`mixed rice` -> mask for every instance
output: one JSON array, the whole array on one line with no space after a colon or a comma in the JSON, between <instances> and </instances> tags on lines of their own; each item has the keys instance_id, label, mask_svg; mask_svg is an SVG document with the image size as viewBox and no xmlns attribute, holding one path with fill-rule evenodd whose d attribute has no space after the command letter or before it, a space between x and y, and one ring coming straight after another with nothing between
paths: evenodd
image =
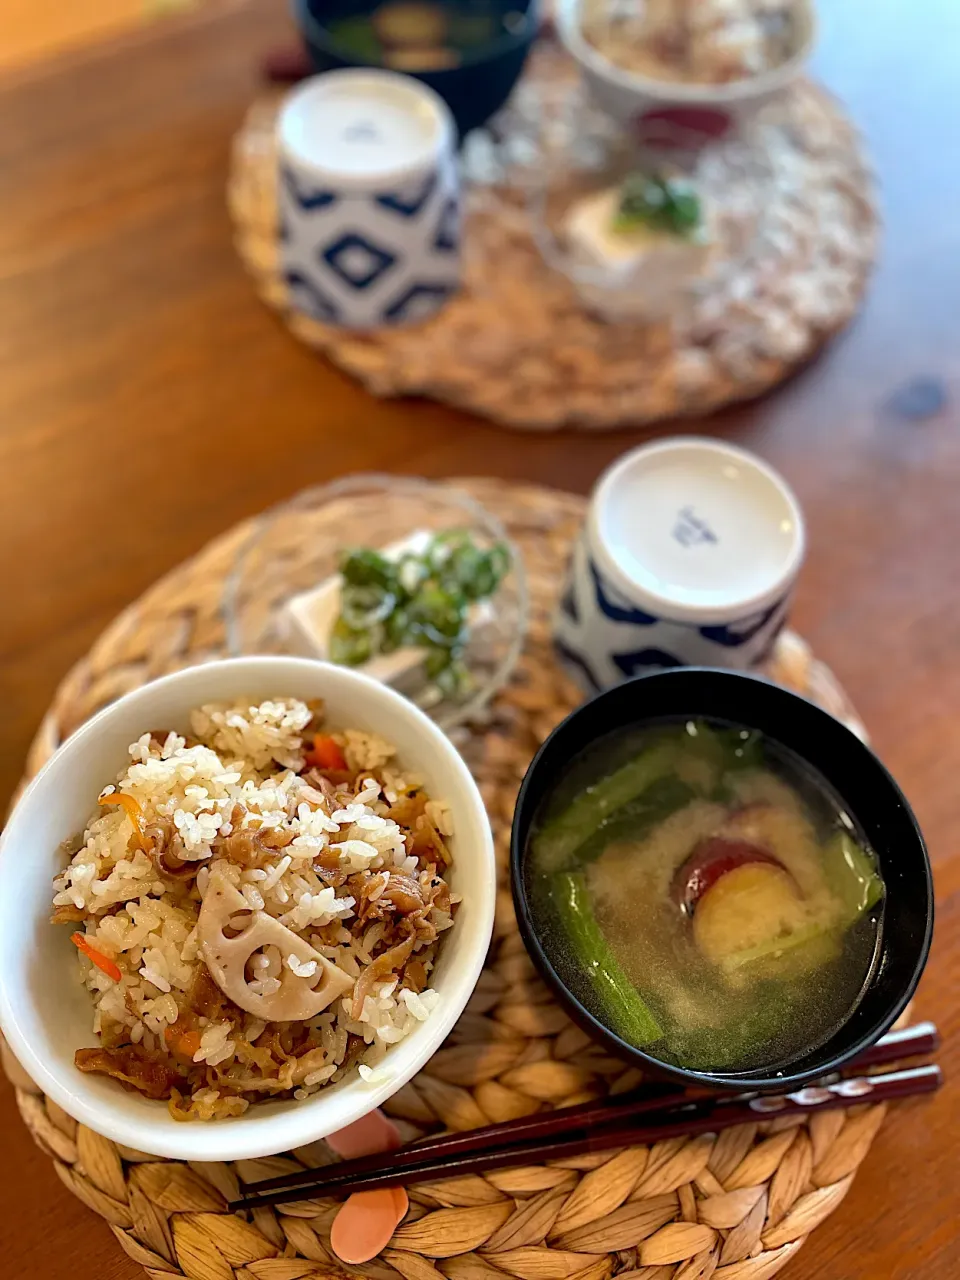
<instances>
[{"instance_id":1,"label":"mixed rice","mask_svg":"<svg viewBox=\"0 0 960 1280\"><path fill-rule=\"evenodd\" d=\"M623 69L657 79L706 84L720 84L747 78L777 67L791 56L795 40L794 0L586 0L582 33L601 54Z\"/></svg>"},{"instance_id":2,"label":"mixed rice","mask_svg":"<svg viewBox=\"0 0 960 1280\"><path fill-rule=\"evenodd\" d=\"M321 708L289 698L206 705L193 712L189 737L168 730L145 733L130 748L130 765L103 793L84 833L68 847L69 865L55 880L53 922L73 925L82 981L93 996L99 1047L76 1051L80 1071L103 1073L153 1099L167 1099L172 1115L185 1119L240 1115L256 1099L307 1096L354 1070L371 1083L381 1078L384 1053L434 1010L440 997L428 984L441 933L452 926L457 899L447 885L449 819L444 806L396 769L394 747L371 733L325 728Z\"/></svg>"}]
</instances>

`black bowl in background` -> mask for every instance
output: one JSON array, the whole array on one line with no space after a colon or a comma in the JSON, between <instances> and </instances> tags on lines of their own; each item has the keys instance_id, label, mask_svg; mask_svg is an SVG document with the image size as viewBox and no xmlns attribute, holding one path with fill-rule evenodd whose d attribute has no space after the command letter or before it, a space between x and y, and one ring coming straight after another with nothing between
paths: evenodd
<instances>
[{"instance_id":1,"label":"black bowl in background","mask_svg":"<svg viewBox=\"0 0 960 1280\"><path fill-rule=\"evenodd\" d=\"M482 47L456 67L442 70L409 73L435 90L449 106L461 136L484 124L504 105L519 78L537 30L535 0L489 0L489 7L502 14L519 13L526 18L519 30L512 32L506 29L489 44ZM327 26L331 20L370 15L383 4L384 0L292 0L293 13L316 71L320 72L347 67L381 65L377 62L365 61L338 42ZM448 0L434 0L443 5Z\"/></svg>"},{"instance_id":2,"label":"black bowl in background","mask_svg":"<svg viewBox=\"0 0 960 1280\"><path fill-rule=\"evenodd\" d=\"M780 1089L824 1076L875 1042L900 1016L918 984L931 945L934 909L932 877L925 845L914 815L895 781L870 749L837 719L802 697L757 676L704 668L675 668L642 676L603 692L574 711L547 738L528 769L519 792L512 833L510 866L514 902L520 931L531 958L568 1013L590 1035L619 1056L653 1074L714 1087ZM887 892L880 961L855 1012L828 1041L768 1075L768 1069L726 1074L682 1069L666 1064L625 1042L586 1009L558 976L537 931L527 898L523 867L526 849L535 816L573 760L592 742L620 729L674 717L727 720L759 731L791 750L825 777L860 825L878 857Z\"/></svg>"}]
</instances>

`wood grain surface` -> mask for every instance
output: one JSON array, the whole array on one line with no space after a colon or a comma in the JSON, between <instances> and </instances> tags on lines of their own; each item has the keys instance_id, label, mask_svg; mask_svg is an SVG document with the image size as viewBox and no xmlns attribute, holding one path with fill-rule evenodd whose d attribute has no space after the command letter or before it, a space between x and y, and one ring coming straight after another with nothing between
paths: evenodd
<instances>
[{"instance_id":1,"label":"wood grain surface","mask_svg":"<svg viewBox=\"0 0 960 1280\"><path fill-rule=\"evenodd\" d=\"M253 0L202 11L105 47L0 82L0 523L5 593L0 624L2 791L12 791L27 744L60 677L114 613L165 570L231 523L303 486L355 469L378 468L436 476L470 473L520 477L584 492L613 456L643 437L629 432L595 438L511 434L429 403L378 403L296 344L255 300L232 251L223 195L228 142L257 83L257 56L288 29L280 0ZM953 1L829 0L817 69L847 103L868 134L881 178L887 230L881 265L861 319L814 366L762 403L683 428L731 438L759 452L790 477L808 514L811 541L794 620L840 676L917 810L932 849L938 896L937 936L918 1011L937 1020L947 1039L942 1061L950 1078L960 1069L957 969L960 964L960 856L956 848L960 761L960 271L955 83L960 14ZM960 1263L955 1140L960 1130L960 1089L950 1080L934 1103L899 1108L885 1125L847 1200L782 1274L790 1280L952 1279ZM8 1087L0 1085L4 1154L0 1167L2 1273L56 1280L139 1280L140 1269L120 1252L106 1225L65 1192L18 1122Z\"/></svg>"},{"instance_id":2,"label":"wood grain surface","mask_svg":"<svg viewBox=\"0 0 960 1280\"><path fill-rule=\"evenodd\" d=\"M68 4L39 0L3 0L0 4L0 68L18 66L63 50L74 48L166 16L171 13L191 8L203 0L71 0Z\"/></svg>"}]
</instances>

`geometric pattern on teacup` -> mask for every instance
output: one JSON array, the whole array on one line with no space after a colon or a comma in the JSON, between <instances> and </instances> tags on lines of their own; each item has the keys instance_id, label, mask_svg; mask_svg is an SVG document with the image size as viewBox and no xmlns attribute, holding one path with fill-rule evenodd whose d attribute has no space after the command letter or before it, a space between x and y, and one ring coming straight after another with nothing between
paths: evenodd
<instances>
[{"instance_id":1,"label":"geometric pattern on teacup","mask_svg":"<svg viewBox=\"0 0 960 1280\"><path fill-rule=\"evenodd\" d=\"M688 665L749 668L767 657L785 620L788 606L787 597L759 613L720 625L703 626L656 617L636 607L600 573L581 537L575 545L566 581L554 619L554 638L559 658L590 693L646 671Z\"/></svg>"},{"instance_id":2,"label":"geometric pattern on teacup","mask_svg":"<svg viewBox=\"0 0 960 1280\"><path fill-rule=\"evenodd\" d=\"M590 693L600 693L604 687L592 669L586 658L576 649L568 645L559 633L555 633L553 639L554 648L563 665L567 667L578 678L578 682Z\"/></svg>"},{"instance_id":3,"label":"geometric pattern on teacup","mask_svg":"<svg viewBox=\"0 0 960 1280\"><path fill-rule=\"evenodd\" d=\"M338 198L337 194L326 189L313 187L285 164L281 170L283 181L289 193L297 206L307 212L327 208L336 202Z\"/></svg>"},{"instance_id":4,"label":"geometric pattern on teacup","mask_svg":"<svg viewBox=\"0 0 960 1280\"><path fill-rule=\"evenodd\" d=\"M460 211L458 199L451 197L446 200L437 225L433 240L433 249L445 252L457 252L459 248L459 231Z\"/></svg>"},{"instance_id":5,"label":"geometric pattern on teacup","mask_svg":"<svg viewBox=\"0 0 960 1280\"><path fill-rule=\"evenodd\" d=\"M701 635L710 640L725 647L738 647L751 639L766 627L772 617L780 610L785 609L787 603L786 599L780 599L763 611L728 624L721 625L703 626L699 628Z\"/></svg>"},{"instance_id":6,"label":"geometric pattern on teacup","mask_svg":"<svg viewBox=\"0 0 960 1280\"><path fill-rule=\"evenodd\" d=\"M627 653L615 653L611 655L613 662L622 673L624 678L629 678L644 670L652 668L665 669L684 665L680 659L661 649L648 647L643 649Z\"/></svg>"},{"instance_id":7,"label":"geometric pattern on teacup","mask_svg":"<svg viewBox=\"0 0 960 1280\"><path fill-rule=\"evenodd\" d=\"M318 254L340 278L346 284L356 290L363 290L368 288L396 263L398 255L375 243L369 238L352 231L341 235L333 242L317 250Z\"/></svg>"},{"instance_id":8,"label":"geometric pattern on teacup","mask_svg":"<svg viewBox=\"0 0 960 1280\"><path fill-rule=\"evenodd\" d=\"M437 167L389 190L331 192L311 186L309 171L298 180L289 160L284 159L278 195L278 227L284 233L277 243L291 307L320 321L363 330L420 322L433 315L459 286L457 174L452 157L446 155Z\"/></svg>"},{"instance_id":9,"label":"geometric pattern on teacup","mask_svg":"<svg viewBox=\"0 0 960 1280\"><path fill-rule=\"evenodd\" d=\"M404 188L387 193L381 193L373 196L377 205L406 218L414 218L418 215L432 195L438 180L438 171L432 170L423 178L419 178Z\"/></svg>"},{"instance_id":10,"label":"geometric pattern on teacup","mask_svg":"<svg viewBox=\"0 0 960 1280\"><path fill-rule=\"evenodd\" d=\"M323 295L315 282L296 270L289 269L283 274L290 293L290 305L296 309L305 313L321 323L338 324L339 313L335 304Z\"/></svg>"},{"instance_id":11,"label":"geometric pattern on teacup","mask_svg":"<svg viewBox=\"0 0 960 1280\"><path fill-rule=\"evenodd\" d=\"M385 321L393 323L407 323L426 318L434 314L439 304L454 292L454 286L444 283L415 282L407 288L394 300L383 308L383 317Z\"/></svg>"},{"instance_id":12,"label":"geometric pattern on teacup","mask_svg":"<svg viewBox=\"0 0 960 1280\"><path fill-rule=\"evenodd\" d=\"M574 590L572 581L569 580L559 602L559 608L574 624L578 624L580 620L580 615Z\"/></svg>"},{"instance_id":13,"label":"geometric pattern on teacup","mask_svg":"<svg viewBox=\"0 0 960 1280\"><path fill-rule=\"evenodd\" d=\"M657 617L641 609L630 601L614 586L604 581L591 559L588 563L595 590L596 605L602 613L613 621L641 626L653 626L659 621Z\"/></svg>"}]
</instances>

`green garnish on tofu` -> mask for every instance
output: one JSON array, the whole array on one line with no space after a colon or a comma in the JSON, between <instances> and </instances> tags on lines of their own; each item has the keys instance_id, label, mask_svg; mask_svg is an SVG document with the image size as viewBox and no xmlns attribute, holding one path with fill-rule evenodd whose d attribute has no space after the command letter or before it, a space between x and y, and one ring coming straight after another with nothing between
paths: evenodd
<instances>
[{"instance_id":1,"label":"green garnish on tofu","mask_svg":"<svg viewBox=\"0 0 960 1280\"><path fill-rule=\"evenodd\" d=\"M702 226L702 211L700 199L689 183L683 180L638 172L629 175L622 185L619 204L613 221L613 231L627 233L641 227L664 232L688 239L695 238Z\"/></svg>"}]
</instances>

